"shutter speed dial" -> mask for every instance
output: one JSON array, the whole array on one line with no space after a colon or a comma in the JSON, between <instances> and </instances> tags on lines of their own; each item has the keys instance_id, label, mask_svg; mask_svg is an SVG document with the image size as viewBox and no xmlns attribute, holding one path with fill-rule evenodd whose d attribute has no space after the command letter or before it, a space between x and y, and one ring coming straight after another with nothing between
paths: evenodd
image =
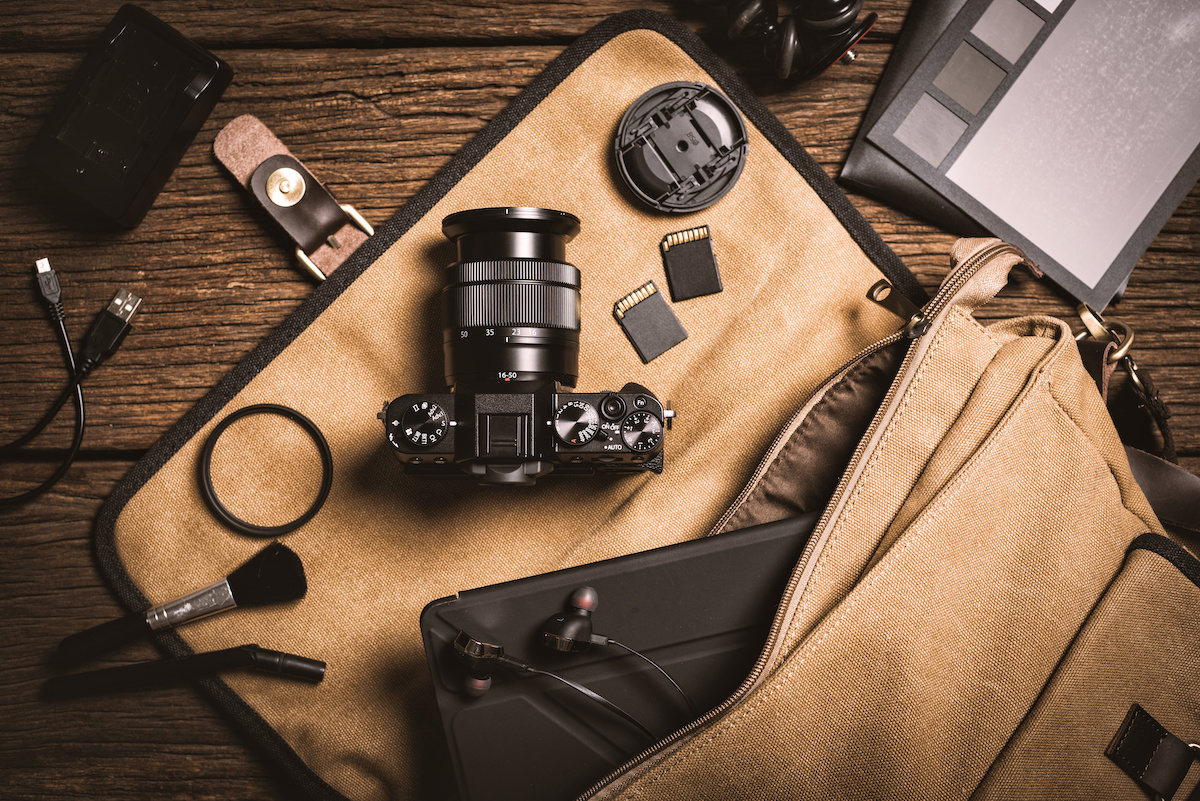
<instances>
[{"instance_id":1,"label":"shutter speed dial","mask_svg":"<svg viewBox=\"0 0 1200 801\"><path fill-rule=\"evenodd\" d=\"M599 417L596 408L585 401L573 400L565 403L556 410L554 421L555 431L560 441L569 446L581 446L590 442L599 430Z\"/></svg>"},{"instance_id":2,"label":"shutter speed dial","mask_svg":"<svg viewBox=\"0 0 1200 801\"><path fill-rule=\"evenodd\" d=\"M400 432L411 445L418 447L430 447L438 443L445 437L449 424L448 416L445 411L439 404L427 401L412 404L405 410L400 420Z\"/></svg>"},{"instance_id":3,"label":"shutter speed dial","mask_svg":"<svg viewBox=\"0 0 1200 801\"><path fill-rule=\"evenodd\" d=\"M626 447L635 452L646 452L652 450L658 446L662 439L663 427L662 423L657 416L647 411L638 411L627 416L621 426L622 438Z\"/></svg>"}]
</instances>

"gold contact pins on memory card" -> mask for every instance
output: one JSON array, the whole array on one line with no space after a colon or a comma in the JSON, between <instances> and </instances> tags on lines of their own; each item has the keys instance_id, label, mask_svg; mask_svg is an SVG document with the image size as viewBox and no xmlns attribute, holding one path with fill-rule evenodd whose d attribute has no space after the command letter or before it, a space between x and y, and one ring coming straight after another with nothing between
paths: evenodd
<instances>
[{"instance_id":1,"label":"gold contact pins on memory card","mask_svg":"<svg viewBox=\"0 0 1200 801\"><path fill-rule=\"evenodd\" d=\"M709 231L708 226L704 225L682 231L669 234L661 241L661 248L665 254L672 246L676 246L701 239L705 239L709 238Z\"/></svg>"},{"instance_id":2,"label":"gold contact pins on memory card","mask_svg":"<svg viewBox=\"0 0 1200 801\"><path fill-rule=\"evenodd\" d=\"M622 319L627 311L635 305L649 297L657 292L657 288L652 281L648 281L640 287L619 300L615 305L615 313L618 319Z\"/></svg>"},{"instance_id":3,"label":"gold contact pins on memory card","mask_svg":"<svg viewBox=\"0 0 1200 801\"><path fill-rule=\"evenodd\" d=\"M721 292L722 285L716 261L709 226L703 225L666 235L659 244L671 297L676 302Z\"/></svg>"}]
</instances>

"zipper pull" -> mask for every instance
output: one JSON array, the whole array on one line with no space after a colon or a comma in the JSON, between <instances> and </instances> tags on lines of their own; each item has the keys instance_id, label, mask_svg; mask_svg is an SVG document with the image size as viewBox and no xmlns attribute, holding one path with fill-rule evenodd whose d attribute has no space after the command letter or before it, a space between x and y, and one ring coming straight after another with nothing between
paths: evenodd
<instances>
[{"instance_id":1,"label":"zipper pull","mask_svg":"<svg viewBox=\"0 0 1200 801\"><path fill-rule=\"evenodd\" d=\"M919 338L929 331L931 323L922 310L906 298L902 293L898 291L885 279L881 279L868 290L867 298L883 307L902 319L906 321L900 332L904 338L911 339Z\"/></svg>"}]
</instances>

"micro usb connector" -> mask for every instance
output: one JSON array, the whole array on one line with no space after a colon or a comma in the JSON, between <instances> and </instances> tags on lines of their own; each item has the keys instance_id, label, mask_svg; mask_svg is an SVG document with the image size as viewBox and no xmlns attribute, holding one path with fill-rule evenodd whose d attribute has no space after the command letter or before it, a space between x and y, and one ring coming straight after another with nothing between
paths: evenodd
<instances>
[{"instance_id":1,"label":"micro usb connector","mask_svg":"<svg viewBox=\"0 0 1200 801\"><path fill-rule=\"evenodd\" d=\"M62 319L63 313L61 303L61 287L56 272L51 268L48 258L41 258L36 260L36 276L40 293L51 309L56 319Z\"/></svg>"}]
</instances>

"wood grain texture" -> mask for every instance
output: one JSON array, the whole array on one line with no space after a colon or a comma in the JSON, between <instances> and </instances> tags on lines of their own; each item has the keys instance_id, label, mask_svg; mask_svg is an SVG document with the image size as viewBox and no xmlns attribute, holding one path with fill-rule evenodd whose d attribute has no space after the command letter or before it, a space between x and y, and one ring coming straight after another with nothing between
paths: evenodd
<instances>
[{"instance_id":1,"label":"wood grain texture","mask_svg":"<svg viewBox=\"0 0 1200 801\"><path fill-rule=\"evenodd\" d=\"M417 2L332 3L309 0L294 3L275 0L250 4L231 0L183 0L147 0L139 4L204 47L230 47L315 48L385 44L392 47L434 42L455 45L471 41L500 44L553 40L567 42L611 14L632 7L627 3L611 0L595 2L507 2L500 0L473 2ZM43 50L84 47L102 30L116 7L105 4L72 4L61 1L16 0L4 4L0 20L8 34L4 49ZM650 0L637 6L669 13L698 11L694 3Z\"/></svg>"},{"instance_id":2,"label":"wood grain texture","mask_svg":"<svg viewBox=\"0 0 1200 801\"><path fill-rule=\"evenodd\" d=\"M520 91L570 41L613 11L646 6L679 16L731 60L785 125L832 175L844 160L901 24L908 0L867 2L882 17L854 65L800 88L781 89L766 79L754 55L721 39L719 10L688 2L397 2L347 3L208 0L150 0L144 6L232 64L236 78L141 226L125 233L84 228L55 209L21 167L24 149L116 5L57 0L8 0L0 6L0 240L0 441L9 441L36 419L64 382L61 355L31 285L33 260L46 255L62 276L70 330L76 341L119 285L146 298L127 343L86 385L89 425L82 458L54 491L21 509L0 511L0 798L286 799L295 793L190 686L48 705L37 698L49 655L62 636L122 612L96 573L90 531L101 502L140 455L308 296L311 286L294 265L290 250L237 190L210 153L216 130L240 113L256 113L343 200L377 223L391 215ZM1184 465L1200 470L1200 190L1193 190L1136 269L1126 299L1112 313L1138 329L1137 361L1152 372L1175 412L1173 422ZM952 236L864 196L851 196L858 208L931 291L944 275ZM1020 277L985 313L990 320L1035 312L1069 317L1072 306L1049 285ZM47 433L26 462L0 466L0 494L14 495L47 473L70 433L69 412ZM104 661L103 665L153 658L153 648L144 644Z\"/></svg>"}]
</instances>

